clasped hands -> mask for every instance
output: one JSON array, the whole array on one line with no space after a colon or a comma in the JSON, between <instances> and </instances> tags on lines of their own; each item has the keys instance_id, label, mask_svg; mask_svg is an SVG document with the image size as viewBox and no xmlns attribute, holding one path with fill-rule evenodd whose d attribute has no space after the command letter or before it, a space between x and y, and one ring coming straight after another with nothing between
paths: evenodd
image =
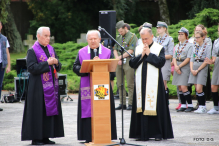
<instances>
[{"instance_id":1,"label":"clasped hands","mask_svg":"<svg viewBox=\"0 0 219 146\"><path fill-rule=\"evenodd\" d=\"M191 73L195 76L198 74L199 70L191 70Z\"/></svg>"},{"instance_id":2,"label":"clasped hands","mask_svg":"<svg viewBox=\"0 0 219 146\"><path fill-rule=\"evenodd\" d=\"M181 74L181 71L179 66L175 66L174 68L177 73L177 74Z\"/></svg>"},{"instance_id":3,"label":"clasped hands","mask_svg":"<svg viewBox=\"0 0 219 146\"><path fill-rule=\"evenodd\" d=\"M49 57L49 59L47 61L49 65L55 65L53 64L58 65L58 60L57 59L53 57Z\"/></svg>"},{"instance_id":4,"label":"clasped hands","mask_svg":"<svg viewBox=\"0 0 219 146\"><path fill-rule=\"evenodd\" d=\"M148 56L150 52L150 50L148 44L145 43L143 49L142 54L142 58L145 56L143 55L147 55Z\"/></svg>"}]
</instances>

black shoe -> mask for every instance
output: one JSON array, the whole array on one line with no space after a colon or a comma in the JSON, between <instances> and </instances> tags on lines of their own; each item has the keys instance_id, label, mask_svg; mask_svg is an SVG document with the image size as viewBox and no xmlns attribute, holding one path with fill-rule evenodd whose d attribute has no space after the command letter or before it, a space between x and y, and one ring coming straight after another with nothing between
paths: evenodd
<instances>
[{"instance_id":1,"label":"black shoe","mask_svg":"<svg viewBox=\"0 0 219 146\"><path fill-rule=\"evenodd\" d=\"M161 141L163 139L159 138L155 138L155 141Z\"/></svg>"},{"instance_id":2,"label":"black shoe","mask_svg":"<svg viewBox=\"0 0 219 146\"><path fill-rule=\"evenodd\" d=\"M44 142L41 140L32 140L32 145L44 145Z\"/></svg>"},{"instance_id":3,"label":"black shoe","mask_svg":"<svg viewBox=\"0 0 219 146\"><path fill-rule=\"evenodd\" d=\"M50 140L48 139L50 138L44 138L43 141L43 143L48 144L55 144L55 142Z\"/></svg>"},{"instance_id":4,"label":"black shoe","mask_svg":"<svg viewBox=\"0 0 219 146\"><path fill-rule=\"evenodd\" d=\"M182 108L182 107L178 110L176 111L179 112L183 112L187 109L186 108Z\"/></svg>"},{"instance_id":5,"label":"black shoe","mask_svg":"<svg viewBox=\"0 0 219 146\"><path fill-rule=\"evenodd\" d=\"M132 105L128 105L129 106L125 109L129 110L132 110Z\"/></svg>"},{"instance_id":6,"label":"black shoe","mask_svg":"<svg viewBox=\"0 0 219 146\"><path fill-rule=\"evenodd\" d=\"M118 110L122 109L122 104L118 104L120 105L114 109L116 110ZM123 109L126 109L126 105L123 105Z\"/></svg>"},{"instance_id":7,"label":"black shoe","mask_svg":"<svg viewBox=\"0 0 219 146\"><path fill-rule=\"evenodd\" d=\"M0 107L0 111L3 111L2 107L1 109Z\"/></svg>"},{"instance_id":8,"label":"black shoe","mask_svg":"<svg viewBox=\"0 0 219 146\"><path fill-rule=\"evenodd\" d=\"M188 107L185 111L185 112L189 112L194 111L194 108L192 107Z\"/></svg>"}]
</instances>

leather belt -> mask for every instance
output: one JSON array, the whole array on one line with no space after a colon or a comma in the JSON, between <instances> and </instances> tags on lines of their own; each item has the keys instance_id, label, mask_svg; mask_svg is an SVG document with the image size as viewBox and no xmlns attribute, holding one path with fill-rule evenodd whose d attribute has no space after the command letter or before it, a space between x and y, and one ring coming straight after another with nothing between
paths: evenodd
<instances>
[{"instance_id":1,"label":"leather belt","mask_svg":"<svg viewBox=\"0 0 219 146\"><path fill-rule=\"evenodd\" d=\"M176 59L176 61L181 62L182 62L186 59Z\"/></svg>"},{"instance_id":2,"label":"leather belt","mask_svg":"<svg viewBox=\"0 0 219 146\"><path fill-rule=\"evenodd\" d=\"M197 59L197 60L194 61L196 62L204 62L204 60Z\"/></svg>"}]
</instances>

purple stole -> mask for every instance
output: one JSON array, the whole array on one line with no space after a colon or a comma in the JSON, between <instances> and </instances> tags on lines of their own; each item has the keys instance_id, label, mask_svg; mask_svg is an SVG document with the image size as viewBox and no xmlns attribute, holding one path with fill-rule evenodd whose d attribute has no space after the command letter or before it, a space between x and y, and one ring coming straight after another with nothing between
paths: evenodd
<instances>
[{"instance_id":1,"label":"purple stole","mask_svg":"<svg viewBox=\"0 0 219 146\"><path fill-rule=\"evenodd\" d=\"M90 82L90 75L83 77L81 77L80 85L81 101L81 118L90 118L91 116L91 99ZM88 46L85 47L79 50L79 56L80 64L82 65L83 60L90 60L90 53L88 53ZM110 59L111 51L111 50L107 48L102 45L99 47L99 51L101 48L101 55L99 52L99 58L102 59Z\"/></svg>"},{"instance_id":2,"label":"purple stole","mask_svg":"<svg viewBox=\"0 0 219 146\"><path fill-rule=\"evenodd\" d=\"M58 114L58 87L59 89L58 82L58 77L59 76L55 75L55 87L53 83L53 78L51 68L49 65L50 71L48 72L44 72L46 73L41 74L41 79L43 87L46 112L47 116L59 115ZM48 58L47 57L44 51L41 47L38 41L36 41L32 47L36 55L36 56L38 63L42 62L47 61ZM47 47L51 57L55 57L55 55L53 47L51 45L47 45Z\"/></svg>"}]
</instances>

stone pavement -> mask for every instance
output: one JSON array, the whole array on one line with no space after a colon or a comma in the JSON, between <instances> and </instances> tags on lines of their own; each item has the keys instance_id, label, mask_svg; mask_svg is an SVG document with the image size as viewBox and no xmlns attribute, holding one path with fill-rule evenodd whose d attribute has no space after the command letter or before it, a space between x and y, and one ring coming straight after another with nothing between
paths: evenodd
<instances>
[{"instance_id":1,"label":"stone pavement","mask_svg":"<svg viewBox=\"0 0 219 146\"><path fill-rule=\"evenodd\" d=\"M143 145L154 146L192 146L196 145L198 146L202 145L211 146L219 145L219 115L198 114L190 113L177 113L175 109L177 105L178 100L171 99L169 104L171 116L174 135L174 139L158 141L154 141L154 139L150 139L149 141L141 142L132 140L134 139L129 139L129 131L131 111L124 110L124 137L127 143L131 143ZM24 104L24 100L20 103L0 103L0 108L4 108L0 113L0 146L26 146L30 145L31 141L21 141L21 128L23 112ZM73 101L67 101L65 98L62 102L63 119L64 123L65 137L62 138L50 139L55 141L57 146L83 146L84 144L80 141L77 140L77 94L72 94L69 96L75 100ZM122 136L121 131L121 111L116 111L117 123L117 133L119 139ZM210 110L214 104L210 100L207 104L207 109ZM119 104L119 100L115 100L115 105L118 106ZM193 101L194 106L197 101ZM119 140L115 140L115 142L119 142ZM6 92L1 93L5 94Z\"/></svg>"}]
</instances>

